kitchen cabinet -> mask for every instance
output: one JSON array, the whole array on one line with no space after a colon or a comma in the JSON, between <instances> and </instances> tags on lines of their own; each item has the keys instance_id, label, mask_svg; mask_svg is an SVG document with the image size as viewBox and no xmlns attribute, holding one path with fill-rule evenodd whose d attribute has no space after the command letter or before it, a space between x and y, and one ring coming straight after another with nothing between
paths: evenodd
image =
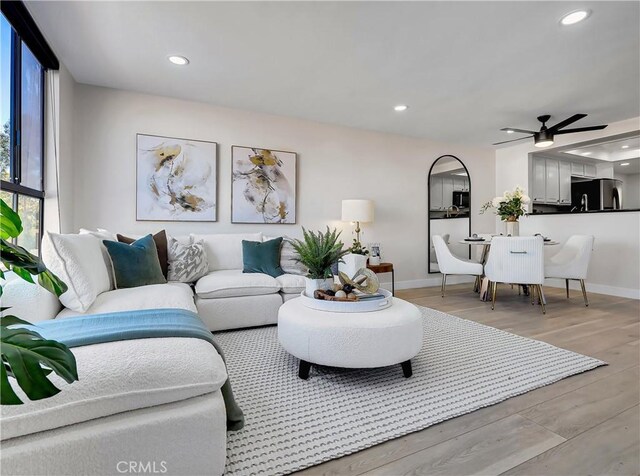
<instances>
[{"instance_id":1,"label":"kitchen cabinet","mask_svg":"<svg viewBox=\"0 0 640 476\"><path fill-rule=\"evenodd\" d=\"M545 166L546 179L545 190L545 202L550 204L559 203L559 161L552 159L545 159Z\"/></svg>"},{"instance_id":2,"label":"kitchen cabinet","mask_svg":"<svg viewBox=\"0 0 640 476\"><path fill-rule=\"evenodd\" d=\"M595 178L597 176L596 171L596 166L593 164L584 164L584 176L587 177L591 177Z\"/></svg>"},{"instance_id":3,"label":"kitchen cabinet","mask_svg":"<svg viewBox=\"0 0 640 476\"><path fill-rule=\"evenodd\" d=\"M430 180L430 210L439 210L443 208L443 182L441 178L437 177L432 177Z\"/></svg>"},{"instance_id":4,"label":"kitchen cabinet","mask_svg":"<svg viewBox=\"0 0 640 476\"><path fill-rule=\"evenodd\" d=\"M464 191L465 189L465 180L461 177L454 177L453 180L453 190L458 191Z\"/></svg>"},{"instance_id":5,"label":"kitchen cabinet","mask_svg":"<svg viewBox=\"0 0 640 476\"><path fill-rule=\"evenodd\" d=\"M538 203L542 203L545 201L546 191L545 192L546 184L546 174L545 159L537 158L533 158L533 183L532 190L533 194L532 196L533 202Z\"/></svg>"},{"instance_id":6,"label":"kitchen cabinet","mask_svg":"<svg viewBox=\"0 0 640 476\"><path fill-rule=\"evenodd\" d=\"M585 164L572 162L571 165L571 174L575 176L584 176L584 165Z\"/></svg>"},{"instance_id":7,"label":"kitchen cabinet","mask_svg":"<svg viewBox=\"0 0 640 476\"><path fill-rule=\"evenodd\" d=\"M442 181L443 182L442 189L442 194L443 198L442 199L443 207L446 208L453 206L453 199L454 183L453 178L443 178Z\"/></svg>"},{"instance_id":8,"label":"kitchen cabinet","mask_svg":"<svg viewBox=\"0 0 640 476\"><path fill-rule=\"evenodd\" d=\"M571 205L571 181L572 165L568 162L560 161L558 168L559 190L559 199L561 205Z\"/></svg>"}]
</instances>

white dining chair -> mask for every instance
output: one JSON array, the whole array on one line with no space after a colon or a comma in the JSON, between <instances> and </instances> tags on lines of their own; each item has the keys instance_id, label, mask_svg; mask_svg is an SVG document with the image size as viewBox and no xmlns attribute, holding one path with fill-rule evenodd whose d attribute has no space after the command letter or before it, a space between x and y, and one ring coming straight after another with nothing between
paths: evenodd
<instances>
[{"instance_id":1,"label":"white dining chair","mask_svg":"<svg viewBox=\"0 0 640 476\"><path fill-rule=\"evenodd\" d=\"M544 279L544 246L543 237L539 236L530 237L493 237L487 261L485 267L485 274L491 283L491 291L492 311L495 307L496 296L498 283L525 285L530 286L531 301L533 304L536 291L544 314L546 313L545 301L542 286Z\"/></svg>"},{"instance_id":2,"label":"white dining chair","mask_svg":"<svg viewBox=\"0 0 640 476\"><path fill-rule=\"evenodd\" d=\"M482 264L468 260L461 259L453 255L442 236L438 235L434 235L432 239L440 271L442 275L441 296L444 297L446 289L446 279L447 275L471 275L476 277L476 284L483 272L483 268Z\"/></svg>"},{"instance_id":3,"label":"white dining chair","mask_svg":"<svg viewBox=\"0 0 640 476\"><path fill-rule=\"evenodd\" d=\"M554 278L565 279L566 294L569 299L569 280L575 280L580 282L585 306L589 305L585 284L585 280L587 277L588 268L593 248L594 238L592 235L572 235L556 254L546 259L544 267L546 278Z\"/></svg>"}]
</instances>

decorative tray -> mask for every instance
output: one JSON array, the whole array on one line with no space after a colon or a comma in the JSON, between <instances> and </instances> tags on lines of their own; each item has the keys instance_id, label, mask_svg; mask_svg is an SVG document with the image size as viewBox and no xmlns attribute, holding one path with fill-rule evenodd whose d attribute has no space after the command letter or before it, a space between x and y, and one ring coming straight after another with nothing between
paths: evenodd
<instances>
[{"instance_id":1,"label":"decorative tray","mask_svg":"<svg viewBox=\"0 0 640 476\"><path fill-rule=\"evenodd\" d=\"M385 297L380 299L376 299L356 301L331 301L315 299L306 295L304 290L301 294L302 303L307 307L313 309L328 312L346 313L353 312L371 312L385 309L391 306L393 301L391 292L381 288L377 291Z\"/></svg>"}]
</instances>

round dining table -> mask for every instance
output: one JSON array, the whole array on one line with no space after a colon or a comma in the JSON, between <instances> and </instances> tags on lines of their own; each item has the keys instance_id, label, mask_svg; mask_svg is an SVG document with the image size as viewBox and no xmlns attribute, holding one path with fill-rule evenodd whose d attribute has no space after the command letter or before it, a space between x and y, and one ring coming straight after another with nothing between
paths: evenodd
<instances>
[{"instance_id":1,"label":"round dining table","mask_svg":"<svg viewBox=\"0 0 640 476\"><path fill-rule=\"evenodd\" d=\"M462 239L457 243L473 246L482 246L481 257L479 262L484 266L488 256L491 243L491 239L475 240ZM481 277L480 282L474 286L474 292L480 292L480 299L483 301L490 301L488 279L484 274ZM544 240L544 246L551 246L561 244L557 241L551 240ZM529 290L527 285L521 285L525 295L529 295ZM498 236L505 236L503 235L495 235Z\"/></svg>"}]
</instances>

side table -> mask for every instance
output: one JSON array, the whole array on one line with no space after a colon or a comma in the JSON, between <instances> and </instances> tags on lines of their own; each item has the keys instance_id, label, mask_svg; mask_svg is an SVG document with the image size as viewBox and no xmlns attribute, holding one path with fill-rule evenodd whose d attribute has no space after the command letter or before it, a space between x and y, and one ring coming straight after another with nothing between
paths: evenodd
<instances>
[{"instance_id":1,"label":"side table","mask_svg":"<svg viewBox=\"0 0 640 476\"><path fill-rule=\"evenodd\" d=\"M392 295L395 295L395 276L393 263L384 263L385 262L376 265L367 264L367 268L377 274L386 273L391 273L392 277Z\"/></svg>"}]
</instances>

